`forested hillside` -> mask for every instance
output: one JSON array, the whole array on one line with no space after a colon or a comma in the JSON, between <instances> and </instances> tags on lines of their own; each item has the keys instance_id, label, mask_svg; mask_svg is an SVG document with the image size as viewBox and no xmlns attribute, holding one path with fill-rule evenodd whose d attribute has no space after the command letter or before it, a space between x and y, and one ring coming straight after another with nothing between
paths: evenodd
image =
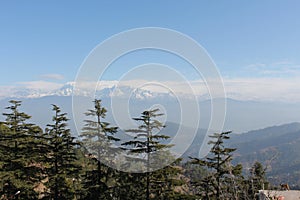
<instances>
[{"instance_id":1,"label":"forested hillside","mask_svg":"<svg viewBox=\"0 0 300 200\"><path fill-rule=\"evenodd\" d=\"M244 166L249 168L254 161L259 161L267 167L267 174L269 181L276 185L278 185L284 182L289 184L291 188L298 189L300 184L299 178L300 166L300 160L299 156L300 148L300 123L292 123L279 126L275 126L267 128L233 136L230 142L231 147L237 148L234 157L235 157L234 161L237 163L243 163Z\"/></svg>"}]
</instances>

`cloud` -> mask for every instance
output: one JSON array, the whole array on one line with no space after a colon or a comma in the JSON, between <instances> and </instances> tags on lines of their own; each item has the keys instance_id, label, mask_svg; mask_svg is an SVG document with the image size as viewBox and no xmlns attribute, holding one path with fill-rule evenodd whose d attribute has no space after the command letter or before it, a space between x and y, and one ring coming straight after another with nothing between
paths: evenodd
<instances>
[{"instance_id":1,"label":"cloud","mask_svg":"<svg viewBox=\"0 0 300 200\"><path fill-rule=\"evenodd\" d=\"M227 98L246 101L252 100L259 101L287 102L291 103L296 102L300 102L300 76L293 77L264 77L242 78L224 78L223 80ZM201 100L206 98L210 98L210 94L206 82L203 80L192 81L183 83L184 82L168 81L158 81L160 82L141 80L128 80L121 82L115 81L101 81L97 83L87 82L82 83L80 89L88 89L94 92L95 90L95 85L97 85L97 90L100 90L108 88L113 89L118 85L120 87L128 87L145 89L154 92L169 94L182 95L187 97L195 94ZM26 96L34 98L35 97L45 96L53 93L68 85L69 85L71 89L75 82L71 82L64 84L46 81L31 81L29 82L20 82L12 86L0 86L0 98L13 97L19 97ZM211 83L210 88L216 92L218 98L222 96L222 91L217 84Z\"/></svg>"},{"instance_id":2,"label":"cloud","mask_svg":"<svg viewBox=\"0 0 300 200\"><path fill-rule=\"evenodd\" d=\"M281 77L283 78L275 77L269 77L267 78L243 78L225 79L224 81L226 92L228 97L240 100L250 100L263 101L296 102L300 102L300 77Z\"/></svg>"},{"instance_id":3,"label":"cloud","mask_svg":"<svg viewBox=\"0 0 300 200\"><path fill-rule=\"evenodd\" d=\"M7 98L5 97L10 97L13 92L14 87L12 86L0 86L0 99Z\"/></svg>"},{"instance_id":4,"label":"cloud","mask_svg":"<svg viewBox=\"0 0 300 200\"><path fill-rule=\"evenodd\" d=\"M38 97L45 96L58 89L64 85L62 84L52 82L42 81L31 81L27 82L19 82L13 85L7 86L0 86L0 99L11 97L9 98L16 98L29 97L34 98Z\"/></svg>"},{"instance_id":5,"label":"cloud","mask_svg":"<svg viewBox=\"0 0 300 200\"><path fill-rule=\"evenodd\" d=\"M44 80L63 80L64 78L64 76L60 74L42 74L44 75L40 75L40 78Z\"/></svg>"},{"instance_id":6,"label":"cloud","mask_svg":"<svg viewBox=\"0 0 300 200\"><path fill-rule=\"evenodd\" d=\"M223 80L226 96L226 97L238 100L249 101L249 100L260 101L293 102L300 102L300 76L295 77L264 77L242 78L224 78ZM97 89L100 90L106 88L112 88L117 85L120 87L125 86L135 88L143 88L153 92L168 93L172 93L186 96L191 95L195 95L201 98L210 98L210 95L207 83L203 80L192 81L188 82L162 81L158 82L158 85L155 81L137 80L128 80L123 82L113 81L101 81L97 83ZM211 81L209 87L212 91L213 90L216 97L222 97L222 88L220 88L218 84ZM88 82L87 82L82 84L80 88L84 89L89 88L93 93L95 88L90 88L96 86Z\"/></svg>"},{"instance_id":7,"label":"cloud","mask_svg":"<svg viewBox=\"0 0 300 200\"><path fill-rule=\"evenodd\" d=\"M20 88L31 89L43 91L50 91L58 89L63 86L63 84L51 82L45 81L30 81L28 82L18 82L17 85L18 85L17 88L19 87Z\"/></svg>"},{"instance_id":8,"label":"cloud","mask_svg":"<svg viewBox=\"0 0 300 200\"><path fill-rule=\"evenodd\" d=\"M250 73L248 72L254 73L257 75L272 77L293 76L291 77L300 76L300 64L292 63L294 62L284 61L277 61L279 62L267 63L256 63L248 65L245 68L244 66L245 73Z\"/></svg>"}]
</instances>

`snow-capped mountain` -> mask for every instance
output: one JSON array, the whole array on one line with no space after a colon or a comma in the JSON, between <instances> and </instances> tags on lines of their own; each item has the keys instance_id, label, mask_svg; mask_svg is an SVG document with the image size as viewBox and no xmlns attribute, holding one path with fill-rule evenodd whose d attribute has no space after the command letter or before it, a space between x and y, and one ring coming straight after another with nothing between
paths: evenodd
<instances>
[{"instance_id":1,"label":"snow-capped mountain","mask_svg":"<svg viewBox=\"0 0 300 200\"><path fill-rule=\"evenodd\" d=\"M56 95L51 91L40 89L31 88L21 87L10 87L8 88L2 89L1 93L0 94L0 99L11 98L38 98L46 96L49 96Z\"/></svg>"},{"instance_id":2,"label":"snow-capped mountain","mask_svg":"<svg viewBox=\"0 0 300 200\"><path fill-rule=\"evenodd\" d=\"M99 84L96 89L84 88L79 88L72 82L66 84L62 87L55 91L53 91L52 95L61 96L70 96L74 95L79 96L91 96L91 95L95 96L99 98L110 98L115 97L122 98L126 98L126 97L138 99L140 100L147 99L172 97L172 94L164 92L157 91L153 91L150 89L134 88L136 87L125 85L119 85L113 84L109 85L109 84L102 86Z\"/></svg>"},{"instance_id":3,"label":"snow-capped mountain","mask_svg":"<svg viewBox=\"0 0 300 200\"><path fill-rule=\"evenodd\" d=\"M149 88L137 88L133 86L128 84L118 85L117 82L111 81L107 81L98 83L96 89L91 89L94 87L85 86L87 87L82 87L76 86L75 82L69 82L56 89L43 89L20 87L13 87L9 90L1 95L0 94L0 98L38 98L48 96L71 96L73 95L86 97L87 96L95 96L99 98L109 98L113 97L126 98L133 98L141 100L145 99L164 98L169 97L173 98L174 96L172 93L164 91L152 90L148 87Z\"/></svg>"},{"instance_id":4,"label":"snow-capped mountain","mask_svg":"<svg viewBox=\"0 0 300 200\"><path fill-rule=\"evenodd\" d=\"M109 108L108 119L113 119L112 115L116 115L115 111L112 113L112 106L117 110L121 112L120 116L124 119L129 117L128 111L132 117L139 116L140 112L146 109L152 108L153 105L159 105L162 110L168 117L168 121L177 122L181 115L182 103L186 103L190 106L190 96L178 87L179 92L175 91L166 90L150 85L150 87L136 83L132 84L126 83L120 84L113 81L103 81L97 85L96 93L90 86L86 87L76 88L74 82L54 85L50 87L42 82L30 87L26 85L22 87L0 87L0 107L4 113L6 107L10 104L7 102L11 99L20 99L22 102L22 108L34 117L33 121L40 122L41 125L48 123L51 118L51 104L59 105L66 112L72 116L73 108L73 100L72 96L74 93L79 96L79 101L83 102L77 106L81 113L85 113L87 105L91 107L92 97L102 99L105 107ZM299 121L300 103L269 102L251 101L243 101L227 98L226 121L224 125L224 130L229 129L238 132L259 128L269 125L279 124ZM212 98L203 91L201 94L201 89L198 89L198 96L201 121L201 127L205 129L211 118L212 102L208 99ZM182 101L177 97L183 97L186 102ZM216 105L223 102L215 101ZM111 101L114 96L116 101Z\"/></svg>"}]
</instances>

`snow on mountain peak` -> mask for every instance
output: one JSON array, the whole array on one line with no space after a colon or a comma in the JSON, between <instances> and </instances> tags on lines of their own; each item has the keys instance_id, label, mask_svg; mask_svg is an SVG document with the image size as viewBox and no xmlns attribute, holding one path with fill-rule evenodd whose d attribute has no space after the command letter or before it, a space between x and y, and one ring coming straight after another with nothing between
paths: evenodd
<instances>
[{"instance_id":1,"label":"snow on mountain peak","mask_svg":"<svg viewBox=\"0 0 300 200\"><path fill-rule=\"evenodd\" d=\"M170 92L165 90L158 89L155 87L143 86L143 84L137 84L137 82L132 83L128 81L121 82L115 81L100 81L96 83L87 82L82 84L77 84L74 82L68 82L65 84L56 85L56 87L46 88L48 87L37 88L39 87L25 87L27 86L19 87L15 87L5 88L6 90L2 90L3 94L0 93L0 98L8 98L6 97L15 98L38 98L46 96L70 96L74 95L79 96L89 96L93 95L101 98L108 97L128 97L138 99L140 100L166 96L172 96Z\"/></svg>"}]
</instances>

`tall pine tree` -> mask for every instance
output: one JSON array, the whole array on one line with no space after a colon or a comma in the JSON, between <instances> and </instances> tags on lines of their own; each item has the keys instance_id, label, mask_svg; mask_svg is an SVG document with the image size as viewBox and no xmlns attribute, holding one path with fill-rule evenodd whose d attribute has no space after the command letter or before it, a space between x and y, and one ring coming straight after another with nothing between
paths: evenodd
<instances>
[{"instance_id":1,"label":"tall pine tree","mask_svg":"<svg viewBox=\"0 0 300 200\"><path fill-rule=\"evenodd\" d=\"M39 157L40 153L36 149L37 136L41 134L41 129L35 125L27 122L32 117L18 110L21 105L21 101L12 100L8 102L12 105L5 108L11 112L3 113L6 118L5 122L2 124L1 139L1 149L5 149L5 152L1 158L2 163L1 174L1 178L3 185L3 195L9 198L37 199L37 194L34 190L36 185L40 182L41 167L38 164L37 158Z\"/></svg>"},{"instance_id":2,"label":"tall pine tree","mask_svg":"<svg viewBox=\"0 0 300 200\"><path fill-rule=\"evenodd\" d=\"M95 99L93 103L94 103L94 108L87 111L85 114L88 119L84 120L85 124L83 128L80 136L85 147L89 152L90 156L88 170L86 170L85 185L88 194L87 199L107 199L111 198L109 180L114 175L115 171L106 165L112 164L109 162L114 162L113 158L114 158L118 150L113 144L115 141L119 141L119 139L115 137L118 127L110 126L110 124L104 120L106 116L107 110L102 105L100 99Z\"/></svg>"},{"instance_id":3,"label":"tall pine tree","mask_svg":"<svg viewBox=\"0 0 300 200\"><path fill-rule=\"evenodd\" d=\"M55 200L68 199L73 199L76 195L74 190L74 186L73 182L79 179L79 175L80 167L76 163L77 158L75 153L76 147L78 144L75 140L75 138L71 136L70 129L67 128L67 120L66 113L61 113L60 107L53 105L54 116L53 117L53 124L48 124L46 130L45 136L48 140L47 147L48 151L45 156L48 179L46 185L49 190L45 195L45 198L50 198Z\"/></svg>"},{"instance_id":4,"label":"tall pine tree","mask_svg":"<svg viewBox=\"0 0 300 200\"><path fill-rule=\"evenodd\" d=\"M226 180L231 180L227 177L232 175L232 167L231 163L232 157L232 153L236 150L233 148L227 148L224 144L224 140L227 140L231 137L227 136L232 132L223 132L221 133L216 133L211 136L212 140L208 143L212 145L212 147L208 156L204 159L192 158L192 163L207 167L209 170L208 177L203 179L202 185L207 185L207 187L203 189L207 192L203 195L205 199L209 199L211 196L220 199L226 199L227 191L228 184L226 184ZM230 187L234 187L231 184ZM213 187L213 189L210 188Z\"/></svg>"},{"instance_id":5,"label":"tall pine tree","mask_svg":"<svg viewBox=\"0 0 300 200\"><path fill-rule=\"evenodd\" d=\"M158 133L154 134L156 130L160 131L165 126L156 118L163 115L157 108L152 110L144 111L139 118L132 118L135 120L142 123L135 129L130 129L125 131L134 134L134 140L129 141L121 144L125 146L130 146L124 149L134 156L130 157L128 155L128 159L135 163L142 162L146 168L146 184L146 194L144 198L148 200L155 195L154 188L152 193L151 189L151 184L154 185L156 180L151 180L151 171L156 170L157 164L163 165L163 160L161 159L159 164L158 156L162 156L168 153L167 149L173 145L163 144L161 140L165 140L169 138L169 136ZM165 157L164 161L166 161Z\"/></svg>"}]
</instances>

